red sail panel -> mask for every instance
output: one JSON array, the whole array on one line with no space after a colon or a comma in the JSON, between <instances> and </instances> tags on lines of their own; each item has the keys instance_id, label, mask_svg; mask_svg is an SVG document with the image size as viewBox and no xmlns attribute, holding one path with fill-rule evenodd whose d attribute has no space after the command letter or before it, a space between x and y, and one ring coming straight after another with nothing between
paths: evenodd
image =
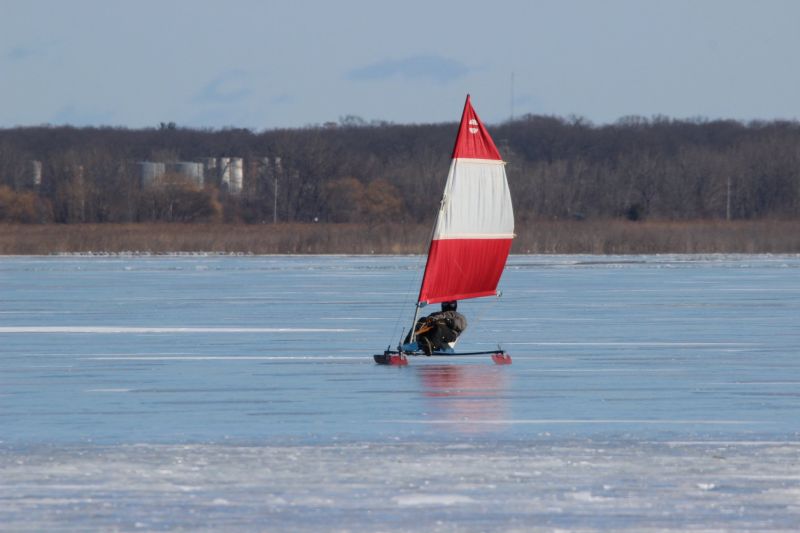
<instances>
[{"instance_id":1,"label":"red sail panel","mask_svg":"<svg viewBox=\"0 0 800 533\"><path fill-rule=\"evenodd\" d=\"M491 138L478 118L467 97L441 205L434 231L418 301L430 303L494 295L510 249L514 228L513 212L504 165Z\"/></svg>"},{"instance_id":2,"label":"red sail panel","mask_svg":"<svg viewBox=\"0 0 800 533\"><path fill-rule=\"evenodd\" d=\"M482 159L493 160L501 160L500 155L493 141L480 120L471 104L470 96L468 95L466 101L461 120L452 157L453 159L460 158Z\"/></svg>"},{"instance_id":3,"label":"red sail panel","mask_svg":"<svg viewBox=\"0 0 800 533\"><path fill-rule=\"evenodd\" d=\"M435 303L453 300L460 300L494 295L511 247L512 239L455 239L433 240L431 244L428 261L419 301L429 303Z\"/></svg>"}]
</instances>

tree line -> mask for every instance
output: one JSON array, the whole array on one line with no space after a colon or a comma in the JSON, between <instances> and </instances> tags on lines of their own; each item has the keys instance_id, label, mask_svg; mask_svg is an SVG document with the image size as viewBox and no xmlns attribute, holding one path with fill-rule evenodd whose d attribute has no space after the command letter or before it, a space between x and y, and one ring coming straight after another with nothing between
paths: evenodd
<instances>
[{"instance_id":1,"label":"tree line","mask_svg":"<svg viewBox=\"0 0 800 533\"><path fill-rule=\"evenodd\" d=\"M367 122L348 116L336 124L255 132L245 129L210 130L182 128L170 122L150 129L52 127L48 126L0 129L0 221L73 223L132 222L240 222L427 223L433 220L447 173L457 125L453 123L412 125ZM792 219L800 218L800 124L794 121L744 122L729 120L676 120L665 118L626 117L612 124L596 125L580 118L529 115L488 128L505 160L517 221L612 218L673 220ZM231 195L212 174L201 186L178 174L166 174L157 186L143 187L139 162L197 161L211 157L242 157L245 163L243 191Z\"/></svg>"}]
</instances>

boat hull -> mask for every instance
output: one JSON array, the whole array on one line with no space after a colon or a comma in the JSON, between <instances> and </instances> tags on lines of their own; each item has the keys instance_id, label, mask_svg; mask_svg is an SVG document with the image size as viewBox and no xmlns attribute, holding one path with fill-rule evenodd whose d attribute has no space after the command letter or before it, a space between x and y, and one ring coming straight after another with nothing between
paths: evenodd
<instances>
[{"instance_id":1,"label":"boat hull","mask_svg":"<svg viewBox=\"0 0 800 533\"><path fill-rule=\"evenodd\" d=\"M512 364L511 356L503 350L465 352L433 352L430 356L426 356L423 352L404 352L392 350L387 350L382 354L375 354L373 358L376 363L381 365L398 366L404 366L408 365L408 356L417 357L417 356L426 357L454 357L471 356L490 355L493 362L500 365Z\"/></svg>"}]
</instances>

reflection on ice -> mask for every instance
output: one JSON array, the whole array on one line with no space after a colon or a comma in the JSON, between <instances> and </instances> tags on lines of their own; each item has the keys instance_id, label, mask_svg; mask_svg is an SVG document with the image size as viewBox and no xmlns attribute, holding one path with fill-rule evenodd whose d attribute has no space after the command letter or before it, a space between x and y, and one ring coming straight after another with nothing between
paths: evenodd
<instances>
[{"instance_id":1,"label":"reflection on ice","mask_svg":"<svg viewBox=\"0 0 800 533\"><path fill-rule=\"evenodd\" d=\"M502 427L486 425L485 422L499 422L509 418L509 408L507 392L507 373L505 368L499 368L490 364L480 365L438 364L436 365L421 365L414 368L421 381L423 394L430 409L426 412L426 418L434 422L448 423L446 430L472 434L496 431Z\"/></svg>"}]
</instances>

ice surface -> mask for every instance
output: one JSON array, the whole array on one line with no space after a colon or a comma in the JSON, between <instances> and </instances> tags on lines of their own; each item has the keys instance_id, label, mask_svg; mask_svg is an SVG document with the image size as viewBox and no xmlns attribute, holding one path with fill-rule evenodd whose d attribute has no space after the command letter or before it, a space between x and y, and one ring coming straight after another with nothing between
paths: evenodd
<instances>
[{"instance_id":1,"label":"ice surface","mask_svg":"<svg viewBox=\"0 0 800 533\"><path fill-rule=\"evenodd\" d=\"M561 440L534 438L521 442L480 442L464 445L419 442L244 446L203 444L40 447L0 451L0 516L5 531L105 530L332 531L514 531L591 530L636 531L795 530L800 520L800 445L796 442L706 442Z\"/></svg>"},{"instance_id":2,"label":"ice surface","mask_svg":"<svg viewBox=\"0 0 800 533\"><path fill-rule=\"evenodd\" d=\"M405 369L374 366L370 355L396 343L411 321L420 265L419 257L124 257L63 257L0 258L0 529L21 530L417 530L450 531L521 530L628 530L793 529L800 521L800 357L800 276L799 256L513 256L501 284L505 296L460 303L471 324L459 348L492 350L498 342L513 355L513 366L494 366L488 358L440 359L414 358Z\"/></svg>"}]
</instances>

